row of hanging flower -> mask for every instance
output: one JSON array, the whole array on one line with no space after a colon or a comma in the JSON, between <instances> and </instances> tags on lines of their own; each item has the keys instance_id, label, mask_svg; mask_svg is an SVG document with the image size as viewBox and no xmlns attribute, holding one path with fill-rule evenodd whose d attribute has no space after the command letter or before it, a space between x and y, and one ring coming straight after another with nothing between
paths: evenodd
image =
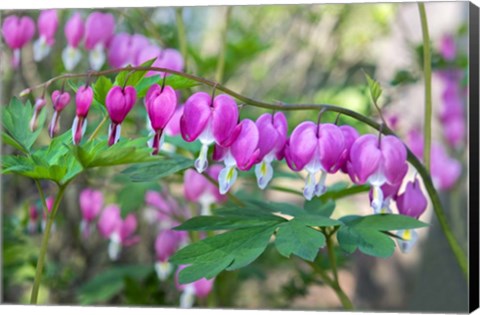
<instances>
[{"instance_id":1,"label":"row of hanging flower","mask_svg":"<svg viewBox=\"0 0 480 315\"><path fill-rule=\"evenodd\" d=\"M153 66L170 68L174 70L182 70L184 62L182 56L177 50L169 48L162 49L151 42L148 38L141 34L115 33L115 19L112 14L95 11L89 14L84 21L80 12L74 12L65 24L64 31L67 45L62 52L62 60L67 71L73 70L82 59L81 43L88 54L90 68L94 70L100 70L107 60L111 67L121 67L129 65L140 65L146 61L157 58ZM2 27L2 32L4 40L13 53L12 60L13 67L18 67L20 63L21 49L32 40L35 34L35 23L32 17L11 15L5 18ZM37 19L38 33L38 39L33 42L33 56L35 61L39 62L49 55L54 44L59 22L57 10L42 10Z\"/></svg>"}]
</instances>

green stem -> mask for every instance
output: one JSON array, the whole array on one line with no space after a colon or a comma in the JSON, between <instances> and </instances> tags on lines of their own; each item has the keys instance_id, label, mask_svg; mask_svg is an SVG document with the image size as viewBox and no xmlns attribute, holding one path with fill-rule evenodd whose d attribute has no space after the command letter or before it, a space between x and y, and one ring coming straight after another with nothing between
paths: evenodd
<instances>
[{"instance_id":1,"label":"green stem","mask_svg":"<svg viewBox=\"0 0 480 315\"><path fill-rule=\"evenodd\" d=\"M221 35L221 41L220 52L218 58L216 70L215 80L218 82L221 82L223 78L225 65L225 58L227 43L227 36L230 17L231 16L232 6L227 6L226 8L225 21L225 25Z\"/></svg>"},{"instance_id":2,"label":"green stem","mask_svg":"<svg viewBox=\"0 0 480 315\"><path fill-rule=\"evenodd\" d=\"M424 3L418 3L418 7L420 15L422 31L423 41L423 65L425 85L425 106L424 129L424 159L425 165L427 170L430 171L431 145L431 131L432 109L431 66L431 57L430 40L426 12Z\"/></svg>"},{"instance_id":3,"label":"green stem","mask_svg":"<svg viewBox=\"0 0 480 315\"><path fill-rule=\"evenodd\" d=\"M326 236L326 242L329 260L330 262L330 266L331 266L334 279L334 280L339 286L338 274L337 269L336 256L334 251L334 247L331 234L327 235Z\"/></svg>"},{"instance_id":4,"label":"green stem","mask_svg":"<svg viewBox=\"0 0 480 315\"><path fill-rule=\"evenodd\" d=\"M105 115L100 123L99 123L97 127L88 139L88 142L92 141L97 135L103 126L107 121L109 116Z\"/></svg>"},{"instance_id":5,"label":"green stem","mask_svg":"<svg viewBox=\"0 0 480 315\"><path fill-rule=\"evenodd\" d=\"M126 67L124 68L118 68L101 71L78 74L64 74L53 78L43 83L22 91L19 96L23 96L38 88L44 88L56 81L68 78L76 78L95 77L122 72L127 70L138 71L150 71L165 72L180 76L203 84L217 89L235 98L243 103L256 107L273 110L285 111L306 110L325 110L343 114L359 121L379 131L383 134L397 136L394 132L385 125L381 125L374 120L361 114L343 107L326 104L300 104L268 103L253 99L242 95L216 82L194 75L165 68L155 67ZM425 167L411 151L407 146L407 159L417 171L423 181L441 228L453 252L460 267L468 279L468 269L467 258L453 234L447 222L443 206L435 189L429 173Z\"/></svg>"},{"instance_id":6,"label":"green stem","mask_svg":"<svg viewBox=\"0 0 480 315\"><path fill-rule=\"evenodd\" d=\"M175 11L178 36L180 51L183 57L184 61L184 67L185 71L187 71L188 51L187 41L184 22L183 21L183 8L177 8Z\"/></svg>"},{"instance_id":7,"label":"green stem","mask_svg":"<svg viewBox=\"0 0 480 315\"><path fill-rule=\"evenodd\" d=\"M30 304L36 304L42 275L45 258L47 250L50 233L55 217L59 205L64 193L66 186L59 186L59 190L54 202L52 210L49 214L47 209L47 223L45 231L43 236L35 274L34 282L31 295Z\"/></svg>"},{"instance_id":8,"label":"green stem","mask_svg":"<svg viewBox=\"0 0 480 315\"><path fill-rule=\"evenodd\" d=\"M342 305L345 310L353 310L354 308L352 303L349 298L341 288L338 284L338 283L331 279L328 275L323 269L313 262L306 261L312 268L320 277L322 280L334 290Z\"/></svg>"},{"instance_id":9,"label":"green stem","mask_svg":"<svg viewBox=\"0 0 480 315\"><path fill-rule=\"evenodd\" d=\"M42 188L39 180L38 179L34 179L38 192L40 196L40 200L41 200L44 211L44 212L47 216L48 212L48 207L47 207L45 195Z\"/></svg>"}]
</instances>

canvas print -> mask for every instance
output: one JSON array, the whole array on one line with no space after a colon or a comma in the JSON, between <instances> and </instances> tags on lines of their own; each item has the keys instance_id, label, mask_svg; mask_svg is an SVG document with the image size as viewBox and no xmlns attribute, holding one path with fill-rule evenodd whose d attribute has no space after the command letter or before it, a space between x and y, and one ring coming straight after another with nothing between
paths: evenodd
<instances>
[{"instance_id":1,"label":"canvas print","mask_svg":"<svg viewBox=\"0 0 480 315\"><path fill-rule=\"evenodd\" d=\"M468 139L470 8L467 2L394 3L65 9L1 10L2 244L2 302L9 304L86 305L191 308L380 311L466 312L469 308L469 266L468 203L469 144Z\"/></svg>"}]
</instances>

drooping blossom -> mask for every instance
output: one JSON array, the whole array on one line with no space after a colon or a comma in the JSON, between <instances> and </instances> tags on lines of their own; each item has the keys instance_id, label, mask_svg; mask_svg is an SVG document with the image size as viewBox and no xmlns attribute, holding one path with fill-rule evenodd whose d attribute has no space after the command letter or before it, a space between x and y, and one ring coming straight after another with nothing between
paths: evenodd
<instances>
[{"instance_id":1,"label":"drooping blossom","mask_svg":"<svg viewBox=\"0 0 480 315\"><path fill-rule=\"evenodd\" d=\"M45 106L46 105L46 101L44 97L43 96L38 98L37 98L35 103L34 106L34 111L32 117L30 121L30 129L32 132L36 130L37 128L38 118L42 110Z\"/></svg>"},{"instance_id":2,"label":"drooping blossom","mask_svg":"<svg viewBox=\"0 0 480 315\"><path fill-rule=\"evenodd\" d=\"M82 138L85 133L87 125L87 116L91 105L93 101L93 89L89 86L82 86L78 88L76 95L76 116L73 122L72 129L72 139L74 144L79 144Z\"/></svg>"},{"instance_id":3,"label":"drooping blossom","mask_svg":"<svg viewBox=\"0 0 480 315\"><path fill-rule=\"evenodd\" d=\"M108 145L110 146L118 142L120 138L121 130L121 125L124 120L133 107L136 101L136 92L135 88L131 86L127 86L123 88L119 86L114 86L108 93L106 97L106 107L109 114L111 120L111 124L109 126L109 136Z\"/></svg>"},{"instance_id":4,"label":"drooping blossom","mask_svg":"<svg viewBox=\"0 0 480 315\"><path fill-rule=\"evenodd\" d=\"M176 288L182 293L180 299L180 308L191 308L195 302L195 298L204 299L209 295L213 288L214 283L215 279L207 279L203 278L188 284L179 284L179 274L186 266L181 264L177 270L175 278Z\"/></svg>"},{"instance_id":5,"label":"drooping blossom","mask_svg":"<svg viewBox=\"0 0 480 315\"><path fill-rule=\"evenodd\" d=\"M64 31L67 43L67 47L62 51L62 60L67 71L72 71L80 61L82 57L82 53L78 47L83 39L85 31L85 25L79 12L75 12L65 24Z\"/></svg>"},{"instance_id":6,"label":"drooping blossom","mask_svg":"<svg viewBox=\"0 0 480 315\"><path fill-rule=\"evenodd\" d=\"M177 50L170 48L162 49L157 46L153 45L148 45L150 46L143 47L139 53L138 52L137 63L138 65L143 63L149 60L156 58L151 67L156 67L168 69L176 71L183 71L184 63L183 57ZM145 76L151 76L159 74L163 77L169 75L169 73L153 71L149 71Z\"/></svg>"},{"instance_id":7,"label":"drooping blossom","mask_svg":"<svg viewBox=\"0 0 480 315\"><path fill-rule=\"evenodd\" d=\"M89 60L91 68L96 71L100 70L105 62L106 58L105 50L108 46L112 37L113 37L115 28L115 20L113 15L109 13L103 13L95 11L93 12L87 17L85 25L85 47L88 52L89 50Z\"/></svg>"},{"instance_id":8,"label":"drooping blossom","mask_svg":"<svg viewBox=\"0 0 480 315\"><path fill-rule=\"evenodd\" d=\"M51 122L49 126L49 134L52 139L58 132L60 127L59 121L61 113L64 109L69 103L71 98L69 93L64 91L63 92L63 88L62 91L56 90L52 93L51 98L54 110Z\"/></svg>"},{"instance_id":9,"label":"drooping blossom","mask_svg":"<svg viewBox=\"0 0 480 315\"><path fill-rule=\"evenodd\" d=\"M153 155L158 154L164 138L163 131L172 117L177 106L177 97L173 88L169 86L161 86L157 84L153 84L149 89L145 98L145 104L151 127L154 133L153 135L153 139L149 141L149 146L153 148Z\"/></svg>"},{"instance_id":10,"label":"drooping blossom","mask_svg":"<svg viewBox=\"0 0 480 315\"><path fill-rule=\"evenodd\" d=\"M287 163L292 170L299 171L305 169L308 173L303 194L307 200L311 200L314 195L319 196L323 194L326 190L325 182L327 173L333 173L337 171L339 161L345 148L345 142L343 134L340 128L333 124L328 123L316 124L310 121L306 121L298 125L293 131L285 149L285 155ZM318 172L322 172L318 183L315 177Z\"/></svg>"},{"instance_id":11,"label":"drooping blossom","mask_svg":"<svg viewBox=\"0 0 480 315\"><path fill-rule=\"evenodd\" d=\"M156 258L155 269L158 277L162 282L170 275L173 269L173 265L168 261L171 256L187 242L188 238L188 233L185 231L178 231L167 229L159 232L156 238L155 243L155 250Z\"/></svg>"},{"instance_id":12,"label":"drooping blossom","mask_svg":"<svg viewBox=\"0 0 480 315\"><path fill-rule=\"evenodd\" d=\"M86 188L80 193L79 200L80 208L82 215L82 220L80 224L80 229L84 238L88 238L91 232L91 225L96 218L100 213L103 206L104 199L101 191Z\"/></svg>"},{"instance_id":13,"label":"drooping blossom","mask_svg":"<svg viewBox=\"0 0 480 315\"><path fill-rule=\"evenodd\" d=\"M35 31L35 24L32 18L27 16L19 17L15 15L10 16L6 17L2 25L2 32L4 39L6 43L10 48L13 52L12 66L16 68L20 65L20 61L21 51L22 47L26 44L33 38Z\"/></svg>"},{"instance_id":14,"label":"drooping blossom","mask_svg":"<svg viewBox=\"0 0 480 315\"><path fill-rule=\"evenodd\" d=\"M364 184L368 182L373 187L371 206L376 211L380 211L384 203L384 196L381 187L386 183L392 186L398 185L403 179L408 170L408 166L406 162L407 154L406 148L400 140L394 136L387 135L379 137L371 134L360 136L353 144L350 151L350 160L347 167L352 181L358 184Z\"/></svg>"},{"instance_id":15,"label":"drooping blossom","mask_svg":"<svg viewBox=\"0 0 480 315\"><path fill-rule=\"evenodd\" d=\"M353 144L359 136L359 135L355 128L352 127L348 125L341 125L343 126L339 126L339 128L343 134L344 138L344 145L345 143L344 149L336 165L333 170L339 169L344 173L348 173L347 164L350 158L350 150Z\"/></svg>"},{"instance_id":16,"label":"drooping blossom","mask_svg":"<svg viewBox=\"0 0 480 315\"><path fill-rule=\"evenodd\" d=\"M199 156L195 162L195 167L200 174L208 167L208 162L207 155L209 146L215 143L221 146L229 146L235 139L240 130L236 128L239 115L237 105L233 98L225 94L218 95L214 99L208 94L204 92L198 92L189 97L185 103L183 114L180 120L181 133L184 140L188 142L192 142L199 139L202 144L201 150Z\"/></svg>"},{"instance_id":17,"label":"drooping blossom","mask_svg":"<svg viewBox=\"0 0 480 315\"><path fill-rule=\"evenodd\" d=\"M222 203L226 202L227 198L221 194L217 186L212 183L203 175L191 169L187 169L184 174L184 193L185 199L191 202L198 202L201 206L201 215L211 215L211 205L215 203ZM215 180L219 177L222 167L221 165L212 165L206 170L206 174Z\"/></svg>"},{"instance_id":18,"label":"drooping blossom","mask_svg":"<svg viewBox=\"0 0 480 315\"><path fill-rule=\"evenodd\" d=\"M140 34L135 34L131 35L127 33L119 33L114 35L110 43L108 50L108 59L110 66L115 68L120 67L124 67L128 65L136 66L139 55L142 50L149 45L148 39L144 36Z\"/></svg>"},{"instance_id":19,"label":"drooping blossom","mask_svg":"<svg viewBox=\"0 0 480 315\"><path fill-rule=\"evenodd\" d=\"M103 237L110 240L108 251L109 258L112 260L117 260L120 254L122 247L127 246L131 246L139 241L139 236L133 235L137 227L137 221L134 214L129 214L123 221L120 214L120 208L116 205L107 205L100 216L97 226L100 233Z\"/></svg>"},{"instance_id":20,"label":"drooping blossom","mask_svg":"<svg viewBox=\"0 0 480 315\"><path fill-rule=\"evenodd\" d=\"M259 136L259 132L255 123L249 119L243 119L238 125L237 130L240 130L238 135L230 146L222 147L219 144L215 145L214 155L213 157L215 161L224 161L225 167L220 172L218 176L219 188L219 192L223 195L227 193L235 182L237 178L237 168L242 171L248 171L256 162L260 153L258 148Z\"/></svg>"},{"instance_id":21,"label":"drooping blossom","mask_svg":"<svg viewBox=\"0 0 480 315\"><path fill-rule=\"evenodd\" d=\"M40 61L46 57L50 52L52 47L55 43L55 34L57 30L58 25L58 21L57 10L53 9L48 10L43 10L39 15L37 23L38 27L39 34L39 38L34 42L33 47L33 56L35 61Z\"/></svg>"},{"instance_id":22,"label":"drooping blossom","mask_svg":"<svg viewBox=\"0 0 480 315\"><path fill-rule=\"evenodd\" d=\"M408 182L405 191L396 198L396 203L400 214L412 217L418 219L420 216L427 208L428 202L421 188L418 178L415 178L413 182ZM418 239L418 234L414 229L400 230L396 233L403 239L397 240L397 241L402 252L409 252Z\"/></svg>"},{"instance_id":23,"label":"drooping blossom","mask_svg":"<svg viewBox=\"0 0 480 315\"><path fill-rule=\"evenodd\" d=\"M258 162L260 163L255 165L255 172L257 180L257 183L260 189L265 189L266 187L273 177L273 169L271 164L274 159L280 160L283 159L285 144L287 140L288 124L285 116L282 112L278 112L273 115L269 113L262 114L256 121L256 125L259 132L259 140L258 145L259 151Z\"/></svg>"},{"instance_id":24,"label":"drooping blossom","mask_svg":"<svg viewBox=\"0 0 480 315\"><path fill-rule=\"evenodd\" d=\"M402 183L401 181L394 185L390 185L387 183L383 184L380 188L383 196L383 200L381 204L375 203L373 201L379 198L375 194L379 192L377 190L371 189L369 193L370 202L373 208L375 214L379 214L392 213L390 206L391 201L396 199L399 190Z\"/></svg>"}]
</instances>

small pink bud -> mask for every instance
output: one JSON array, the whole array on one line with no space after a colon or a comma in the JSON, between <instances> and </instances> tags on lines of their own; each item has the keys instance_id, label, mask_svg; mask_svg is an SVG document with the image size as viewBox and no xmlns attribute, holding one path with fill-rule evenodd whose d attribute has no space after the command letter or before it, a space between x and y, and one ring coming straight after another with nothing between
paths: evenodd
<instances>
[{"instance_id":1,"label":"small pink bud","mask_svg":"<svg viewBox=\"0 0 480 315\"><path fill-rule=\"evenodd\" d=\"M34 110L30 123L30 129L32 132L36 130L37 129L37 125L38 117L41 111L45 106L46 104L46 100L42 97L37 99L34 106Z\"/></svg>"},{"instance_id":2,"label":"small pink bud","mask_svg":"<svg viewBox=\"0 0 480 315\"><path fill-rule=\"evenodd\" d=\"M52 94L51 96L52 102L54 108L54 112L49 128L49 134L52 139L58 132L59 130L59 124L60 114L70 101L70 94L67 92L61 92L57 90L55 90Z\"/></svg>"}]
</instances>

